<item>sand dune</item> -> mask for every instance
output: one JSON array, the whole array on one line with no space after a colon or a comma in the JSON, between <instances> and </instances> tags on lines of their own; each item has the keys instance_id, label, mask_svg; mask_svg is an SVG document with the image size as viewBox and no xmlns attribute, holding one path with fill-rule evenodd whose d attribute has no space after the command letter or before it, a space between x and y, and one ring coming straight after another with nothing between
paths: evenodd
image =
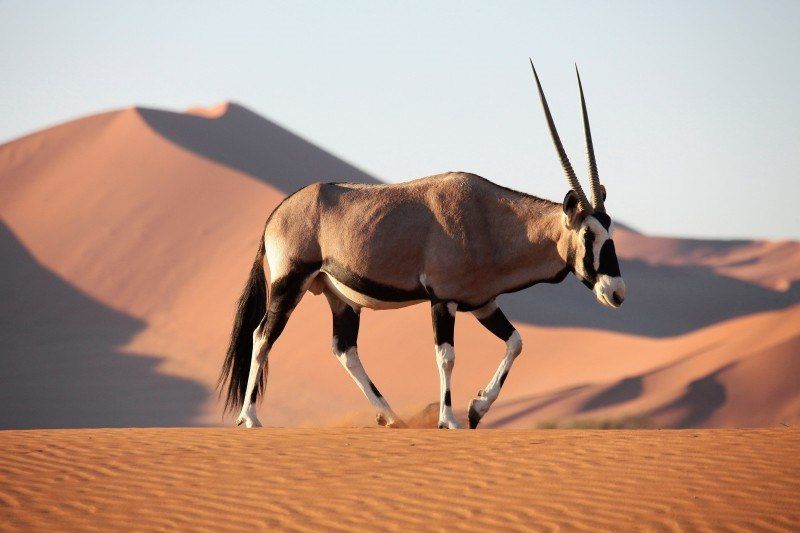
<instances>
[{"instance_id":1,"label":"sand dune","mask_svg":"<svg viewBox=\"0 0 800 533\"><path fill-rule=\"evenodd\" d=\"M193 108L185 114L146 108L138 108L138 113L151 129L172 142L192 152L253 176L288 194L306 185L320 181L378 182L375 178L334 156L296 135L237 104L224 102L208 109Z\"/></svg>"},{"instance_id":2,"label":"sand dune","mask_svg":"<svg viewBox=\"0 0 800 533\"><path fill-rule=\"evenodd\" d=\"M800 430L581 431L486 431L466 432L367 430L324 430L140 429L130 430L0 431L0 498L3 508L0 527L11 530L160 529L219 529L344 530L384 528L410 530L517 530L524 529L611 530L749 530L796 531L800 524Z\"/></svg>"},{"instance_id":3,"label":"sand dune","mask_svg":"<svg viewBox=\"0 0 800 533\"><path fill-rule=\"evenodd\" d=\"M14 272L1 282L0 373L12 385L1 390L0 427L33 427L218 424L223 421L212 390L225 345L235 301L244 282L265 217L288 191L314 180L375 181L372 177L240 106L225 103L209 110L195 109L186 114L131 108L76 120L0 146L0 209L3 271ZM798 385L784 369L796 367L800 293L800 243L694 241L649 237L623 227L615 235L631 294L621 312L600 308L589 292L572 279L559 286L539 286L501 299L501 304L518 325L527 346L486 425L525 427L549 420L644 414L660 427L764 425L798 420ZM330 353L330 317L324 298L307 296L295 313L271 358L270 385L261 420L276 426L327 425L366 408L366 402ZM364 312L360 341L365 367L395 407L412 411L439 396L428 308L422 305L395 312ZM466 314L457 321L453 404L465 407L471 396L488 381L502 354L502 345Z\"/></svg>"}]
</instances>

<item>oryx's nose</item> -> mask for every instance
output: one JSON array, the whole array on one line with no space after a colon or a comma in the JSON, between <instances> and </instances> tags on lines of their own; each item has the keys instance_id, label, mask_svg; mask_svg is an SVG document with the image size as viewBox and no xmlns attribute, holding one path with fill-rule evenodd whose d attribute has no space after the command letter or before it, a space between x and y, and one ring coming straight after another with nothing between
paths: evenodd
<instances>
[{"instance_id":1,"label":"oryx's nose","mask_svg":"<svg viewBox=\"0 0 800 533\"><path fill-rule=\"evenodd\" d=\"M612 295L612 300L614 304L614 305L619 306L623 303L624 299L624 296L620 296L619 292L614 291Z\"/></svg>"}]
</instances>

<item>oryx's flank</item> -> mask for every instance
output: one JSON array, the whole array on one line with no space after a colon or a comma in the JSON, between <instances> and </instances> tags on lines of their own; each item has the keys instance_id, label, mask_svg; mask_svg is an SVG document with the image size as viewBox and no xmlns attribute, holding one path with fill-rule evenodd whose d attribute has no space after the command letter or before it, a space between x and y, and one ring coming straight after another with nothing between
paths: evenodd
<instances>
[{"instance_id":1,"label":"oryx's flank","mask_svg":"<svg viewBox=\"0 0 800 533\"><path fill-rule=\"evenodd\" d=\"M572 271L605 306L619 307L626 296L611 235L611 221L604 208L605 190L599 180L582 86L578 77L587 150L592 202L588 200L564 151L536 72L532 69L546 121L570 188L561 204L502 187L474 174L449 173L391 185L366 185L343 183L319 183L303 188L285 199L269 216L245 290L240 299L227 354L220 377L220 385L228 382L226 408L242 408L236 424L260 426L254 403L265 388L270 351L305 291L326 295L333 315L332 351L379 414L378 422L390 426L402 424L365 371L358 356L357 341L361 308L392 309L426 301L431 303L436 358L440 376L439 428L460 428L451 406L450 380L455 358L453 333L457 310L471 312L489 331L507 343L505 354L495 374L469 405L469 425L474 429L496 399L514 361L522 350L521 336L494 302L497 296L541 283L559 283ZM269 299L263 260L269 267Z\"/></svg>"}]
</instances>

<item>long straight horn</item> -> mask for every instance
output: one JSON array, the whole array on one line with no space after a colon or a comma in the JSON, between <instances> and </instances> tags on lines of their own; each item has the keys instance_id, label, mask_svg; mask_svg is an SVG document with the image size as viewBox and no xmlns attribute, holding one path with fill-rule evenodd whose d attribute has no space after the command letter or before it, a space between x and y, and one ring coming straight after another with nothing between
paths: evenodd
<instances>
[{"instance_id":1,"label":"long straight horn","mask_svg":"<svg viewBox=\"0 0 800 533\"><path fill-rule=\"evenodd\" d=\"M584 129L588 162L588 168L590 179L590 189L592 196L592 204L595 210L599 212L605 212L603 195L602 193L596 161L586 105L581 81L577 66L575 65L578 80L581 102Z\"/></svg>"},{"instance_id":2,"label":"long straight horn","mask_svg":"<svg viewBox=\"0 0 800 533\"><path fill-rule=\"evenodd\" d=\"M537 73L533 64L532 59L529 58L533 73L548 126L552 139L568 182L571 189L577 193L582 210L591 212L592 208L583 190L568 158L560 139L551 114Z\"/></svg>"}]
</instances>

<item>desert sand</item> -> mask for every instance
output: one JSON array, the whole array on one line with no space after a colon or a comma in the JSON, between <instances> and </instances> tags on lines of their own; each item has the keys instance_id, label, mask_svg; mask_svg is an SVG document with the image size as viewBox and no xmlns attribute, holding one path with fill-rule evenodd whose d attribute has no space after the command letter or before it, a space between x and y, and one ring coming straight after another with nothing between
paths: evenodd
<instances>
[{"instance_id":1,"label":"desert sand","mask_svg":"<svg viewBox=\"0 0 800 533\"><path fill-rule=\"evenodd\" d=\"M32 428L227 425L213 390L238 297L267 215L289 192L314 181L378 181L369 174L237 104L227 103L178 113L141 108L112 111L61 124L0 146L0 377L0 428ZM641 415L652 427L717 427L776 426L800 421L800 282L800 244L796 242L690 240L647 236L620 224L614 235L630 295L619 312L599 307L590 293L572 278L557 286L537 286L499 300L520 331L526 346L485 426L522 428L581 419L602 420ZM324 426L361 418L368 404L330 353L330 315L323 297L305 296L272 354L267 398L261 408L262 421L271 426ZM396 409L413 411L439 397L428 307L422 304L399 311L364 312L359 350L369 374ZM453 399L461 410L488 380L502 357L503 346L466 313L457 319ZM613 184L609 184L609 210L613 215Z\"/></svg>"},{"instance_id":2,"label":"desert sand","mask_svg":"<svg viewBox=\"0 0 800 533\"><path fill-rule=\"evenodd\" d=\"M800 524L800 434L797 429L620 431L513 430L454 432L427 430L396 431L376 428L355 430L331 429L135 429L0 431L0 528L7 530L225 529L338 530L370 529L411 530L633 530L725 530L796 531Z\"/></svg>"}]
</instances>

